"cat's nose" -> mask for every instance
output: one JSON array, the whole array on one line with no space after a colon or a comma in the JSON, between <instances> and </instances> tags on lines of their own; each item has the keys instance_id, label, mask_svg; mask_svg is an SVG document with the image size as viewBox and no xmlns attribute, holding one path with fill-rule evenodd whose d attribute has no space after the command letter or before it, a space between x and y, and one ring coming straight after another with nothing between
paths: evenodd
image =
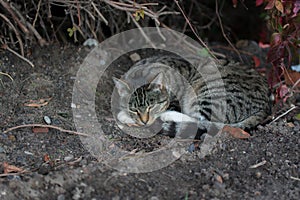
<instances>
[{"instance_id":1,"label":"cat's nose","mask_svg":"<svg viewBox=\"0 0 300 200\"><path fill-rule=\"evenodd\" d=\"M141 114L140 115L140 119L142 123L147 124L147 123L149 120L149 114L147 113L143 113Z\"/></svg>"}]
</instances>

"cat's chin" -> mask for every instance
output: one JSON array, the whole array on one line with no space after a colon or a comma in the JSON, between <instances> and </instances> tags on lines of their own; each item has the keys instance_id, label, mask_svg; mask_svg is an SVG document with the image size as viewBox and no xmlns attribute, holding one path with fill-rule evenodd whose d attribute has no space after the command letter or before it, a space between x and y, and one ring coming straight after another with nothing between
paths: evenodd
<instances>
[{"instance_id":1,"label":"cat's chin","mask_svg":"<svg viewBox=\"0 0 300 200\"><path fill-rule=\"evenodd\" d=\"M153 123L149 124L144 124L134 123L122 124L124 123L119 123L118 126L121 127L128 126L126 127L131 127L135 128L133 127L140 128L147 128L153 125Z\"/></svg>"}]
</instances>

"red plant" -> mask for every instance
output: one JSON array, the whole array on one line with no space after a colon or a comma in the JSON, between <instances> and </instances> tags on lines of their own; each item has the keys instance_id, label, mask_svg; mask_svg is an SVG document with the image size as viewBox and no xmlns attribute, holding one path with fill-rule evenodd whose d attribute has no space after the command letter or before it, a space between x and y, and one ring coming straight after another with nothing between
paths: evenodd
<instances>
[{"instance_id":1,"label":"red plant","mask_svg":"<svg viewBox=\"0 0 300 200\"><path fill-rule=\"evenodd\" d=\"M298 51L300 47L300 17L299 13L300 7L300 0L256 0L256 5L259 6L264 3L266 3L265 9L268 10L268 14L270 25L271 30L273 33L270 40L270 49L267 56L267 61L273 65L272 72L273 73L269 73L268 81L272 89L276 83L280 82L283 76L285 71L289 68L293 59L297 59L298 55ZM280 84L276 91L277 99L281 99L284 92L280 90L286 90L286 85Z\"/></svg>"}]
</instances>

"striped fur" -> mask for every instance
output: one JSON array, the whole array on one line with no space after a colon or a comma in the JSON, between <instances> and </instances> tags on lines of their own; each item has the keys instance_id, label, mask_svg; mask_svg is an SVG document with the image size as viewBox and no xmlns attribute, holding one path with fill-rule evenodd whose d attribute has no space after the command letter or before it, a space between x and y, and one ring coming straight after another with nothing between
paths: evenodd
<instances>
[{"instance_id":1,"label":"striped fur","mask_svg":"<svg viewBox=\"0 0 300 200\"><path fill-rule=\"evenodd\" d=\"M205 123L227 124L242 128L250 128L255 126L259 123L269 114L270 108L270 102L267 81L253 69L247 66L243 66L236 63L229 63L216 66L217 71L213 71L210 63L205 63L195 67L188 62L178 57L172 56L157 56L141 60L137 63L120 79L113 78L120 97L119 103L120 111L118 118L121 123L125 123L130 126L146 126L151 125L158 117L167 123L194 122L198 123L198 128L205 128ZM164 124L165 129L168 129L168 125Z\"/></svg>"}]
</instances>

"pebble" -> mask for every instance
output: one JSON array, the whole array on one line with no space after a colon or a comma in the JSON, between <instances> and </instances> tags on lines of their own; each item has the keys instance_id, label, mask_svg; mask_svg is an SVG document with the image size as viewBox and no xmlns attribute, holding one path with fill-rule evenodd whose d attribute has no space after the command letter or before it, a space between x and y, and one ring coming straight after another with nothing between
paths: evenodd
<instances>
[{"instance_id":1,"label":"pebble","mask_svg":"<svg viewBox=\"0 0 300 200\"><path fill-rule=\"evenodd\" d=\"M222 176L224 180L229 180L229 173L224 173Z\"/></svg>"},{"instance_id":2,"label":"pebble","mask_svg":"<svg viewBox=\"0 0 300 200\"><path fill-rule=\"evenodd\" d=\"M261 178L262 174L261 172L256 172L255 175L256 178L259 179Z\"/></svg>"},{"instance_id":3,"label":"pebble","mask_svg":"<svg viewBox=\"0 0 300 200\"><path fill-rule=\"evenodd\" d=\"M271 157L272 155L272 153L268 151L266 152L266 156Z\"/></svg>"},{"instance_id":4,"label":"pebble","mask_svg":"<svg viewBox=\"0 0 300 200\"><path fill-rule=\"evenodd\" d=\"M210 189L210 185L206 184L202 186L202 189L205 190L209 190Z\"/></svg>"},{"instance_id":5,"label":"pebble","mask_svg":"<svg viewBox=\"0 0 300 200\"><path fill-rule=\"evenodd\" d=\"M22 178L18 175L9 175L8 174L7 179L11 181L12 180L16 180L20 181L21 179Z\"/></svg>"},{"instance_id":6,"label":"pebble","mask_svg":"<svg viewBox=\"0 0 300 200\"><path fill-rule=\"evenodd\" d=\"M4 147L3 149L0 145L0 153L5 153Z\"/></svg>"},{"instance_id":7,"label":"pebble","mask_svg":"<svg viewBox=\"0 0 300 200\"><path fill-rule=\"evenodd\" d=\"M46 116L43 117L43 118L46 124L50 125L52 122L50 117Z\"/></svg>"},{"instance_id":8,"label":"pebble","mask_svg":"<svg viewBox=\"0 0 300 200\"><path fill-rule=\"evenodd\" d=\"M149 198L151 199L149 200L159 200L159 198L155 196L153 196Z\"/></svg>"},{"instance_id":9,"label":"pebble","mask_svg":"<svg viewBox=\"0 0 300 200\"><path fill-rule=\"evenodd\" d=\"M65 200L65 195L64 194L60 194L59 196L58 194L57 200Z\"/></svg>"},{"instance_id":10,"label":"pebble","mask_svg":"<svg viewBox=\"0 0 300 200\"><path fill-rule=\"evenodd\" d=\"M129 56L130 58L133 62L137 62L137 61L141 60L141 58L139 54L135 53L134 53Z\"/></svg>"},{"instance_id":11,"label":"pebble","mask_svg":"<svg viewBox=\"0 0 300 200\"><path fill-rule=\"evenodd\" d=\"M65 157L64 156L64 161L68 162L72 160L73 158L74 160L74 156L73 155L69 155Z\"/></svg>"},{"instance_id":12,"label":"pebble","mask_svg":"<svg viewBox=\"0 0 300 200\"><path fill-rule=\"evenodd\" d=\"M49 173L50 169L51 168L49 164L45 163L44 163L39 167L38 172L39 174L46 175Z\"/></svg>"},{"instance_id":13,"label":"pebble","mask_svg":"<svg viewBox=\"0 0 300 200\"><path fill-rule=\"evenodd\" d=\"M93 47L97 47L98 45L98 41L92 38L89 38L86 40L85 41L83 44L84 46Z\"/></svg>"},{"instance_id":14,"label":"pebble","mask_svg":"<svg viewBox=\"0 0 300 200\"><path fill-rule=\"evenodd\" d=\"M193 144L189 145L188 150L189 153L191 153L195 151L195 146L196 145Z\"/></svg>"},{"instance_id":15,"label":"pebble","mask_svg":"<svg viewBox=\"0 0 300 200\"><path fill-rule=\"evenodd\" d=\"M120 197L119 196L115 196L111 199L114 200L120 200Z\"/></svg>"}]
</instances>

